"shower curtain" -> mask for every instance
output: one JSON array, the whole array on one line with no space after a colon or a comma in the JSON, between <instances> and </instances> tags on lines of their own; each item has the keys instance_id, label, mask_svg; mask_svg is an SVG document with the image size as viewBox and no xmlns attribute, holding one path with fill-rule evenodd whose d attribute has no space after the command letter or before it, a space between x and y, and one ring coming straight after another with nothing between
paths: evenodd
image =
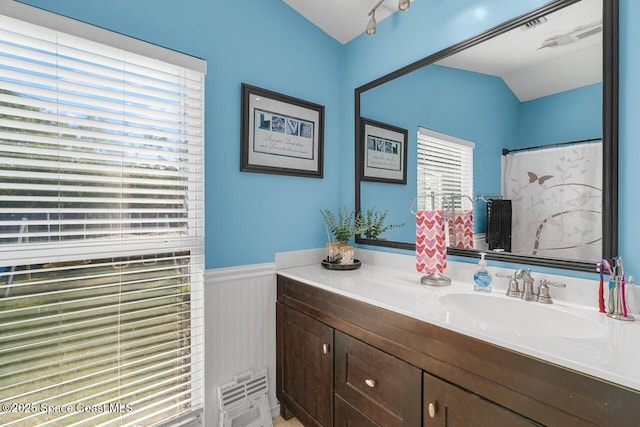
<instances>
[{"instance_id":1,"label":"shower curtain","mask_svg":"<svg viewBox=\"0 0 640 427\"><path fill-rule=\"evenodd\" d=\"M525 151L512 153L502 156L502 193L506 199L511 199L513 212L512 229L512 253L545 257L585 260L599 260L602 255L602 146L601 142L593 142L533 151Z\"/></svg>"}]
</instances>

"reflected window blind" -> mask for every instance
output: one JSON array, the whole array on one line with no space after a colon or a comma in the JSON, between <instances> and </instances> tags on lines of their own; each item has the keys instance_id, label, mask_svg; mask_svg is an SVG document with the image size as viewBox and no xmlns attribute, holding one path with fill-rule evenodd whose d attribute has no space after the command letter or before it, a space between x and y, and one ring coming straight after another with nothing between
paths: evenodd
<instances>
[{"instance_id":1,"label":"reflected window blind","mask_svg":"<svg viewBox=\"0 0 640 427\"><path fill-rule=\"evenodd\" d=\"M418 199L418 209L441 209L443 205L442 194L466 195L473 198L473 152L475 144L458 138L423 128L419 128L417 141L418 161L418 195L424 196ZM454 201L456 209L472 209L471 201L466 198L456 198ZM433 207L429 196L432 192L436 194Z\"/></svg>"},{"instance_id":2,"label":"reflected window blind","mask_svg":"<svg viewBox=\"0 0 640 427\"><path fill-rule=\"evenodd\" d=\"M4 425L157 425L199 413L203 406L203 140L204 72L115 47L0 14L0 258L0 401L4 404L0 418ZM66 19L64 25L104 36L107 31Z\"/></svg>"}]
</instances>

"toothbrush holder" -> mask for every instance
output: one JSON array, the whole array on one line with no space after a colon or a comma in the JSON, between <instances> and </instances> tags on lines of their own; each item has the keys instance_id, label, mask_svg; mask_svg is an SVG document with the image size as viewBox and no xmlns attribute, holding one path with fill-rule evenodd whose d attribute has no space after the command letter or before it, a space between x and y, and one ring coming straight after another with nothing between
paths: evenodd
<instances>
[{"instance_id":1,"label":"toothbrush holder","mask_svg":"<svg viewBox=\"0 0 640 427\"><path fill-rule=\"evenodd\" d=\"M623 301L624 301L622 293L622 280L619 276L615 278L614 282L613 297L613 311L606 314L607 316L618 320L629 321L633 321L634 319L633 315L627 309L626 311L627 313L625 317L625 311L623 308Z\"/></svg>"}]
</instances>

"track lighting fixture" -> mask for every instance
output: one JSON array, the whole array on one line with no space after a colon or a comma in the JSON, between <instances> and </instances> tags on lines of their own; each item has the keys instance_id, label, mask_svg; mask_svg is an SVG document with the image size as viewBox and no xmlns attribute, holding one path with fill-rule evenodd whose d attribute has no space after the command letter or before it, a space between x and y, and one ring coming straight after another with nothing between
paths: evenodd
<instances>
[{"instance_id":1,"label":"track lighting fixture","mask_svg":"<svg viewBox=\"0 0 640 427\"><path fill-rule=\"evenodd\" d=\"M366 33L369 35L374 35L376 32L376 30L375 9L373 9L370 13L371 16L367 25L366 29Z\"/></svg>"},{"instance_id":2,"label":"track lighting fixture","mask_svg":"<svg viewBox=\"0 0 640 427\"><path fill-rule=\"evenodd\" d=\"M379 6L386 0L379 0L368 13L370 17L366 29L366 34L373 36L376 32L376 24L375 13ZM408 10L410 6L411 0L398 0L398 10L403 11Z\"/></svg>"},{"instance_id":3,"label":"track lighting fixture","mask_svg":"<svg viewBox=\"0 0 640 427\"><path fill-rule=\"evenodd\" d=\"M376 24L375 13L377 9L384 1L385 0L379 0L373 7L369 12L368 14L370 17L366 29L366 33L371 36L375 34L376 32Z\"/></svg>"}]
</instances>

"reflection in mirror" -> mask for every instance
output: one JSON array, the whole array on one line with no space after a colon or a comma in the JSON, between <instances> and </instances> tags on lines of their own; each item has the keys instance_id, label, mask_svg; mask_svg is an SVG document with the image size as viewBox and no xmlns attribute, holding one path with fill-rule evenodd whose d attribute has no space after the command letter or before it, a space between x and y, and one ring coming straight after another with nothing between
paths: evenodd
<instances>
[{"instance_id":1,"label":"reflection in mirror","mask_svg":"<svg viewBox=\"0 0 640 427\"><path fill-rule=\"evenodd\" d=\"M415 241L415 220L409 208L415 199L420 209L443 209L451 222L447 235L450 253L474 257L479 250L491 250L490 258L591 271L593 262L615 250L617 235L603 235L603 221L614 224L617 218L616 206L603 205L603 188L617 191L617 182L603 182L603 172L617 173L617 158L608 154L617 144L617 136L611 125L616 119L607 113L617 99L606 81L603 86L603 28L609 28L603 16L603 0L556 1L508 24L509 31L497 28L479 42L452 48L453 53L445 51L425 60L424 67L412 67L411 72L402 72L357 91L356 107L361 117L386 123L408 131L407 185L403 186L361 181L356 186L356 208L363 210L373 207L389 210L389 221L409 225L386 234L387 242L359 241L363 243L412 249ZM472 147L472 165L461 168L459 154L447 151L449 147ZM605 80L613 78L605 70ZM459 196L441 198L442 194Z\"/></svg>"}]
</instances>

